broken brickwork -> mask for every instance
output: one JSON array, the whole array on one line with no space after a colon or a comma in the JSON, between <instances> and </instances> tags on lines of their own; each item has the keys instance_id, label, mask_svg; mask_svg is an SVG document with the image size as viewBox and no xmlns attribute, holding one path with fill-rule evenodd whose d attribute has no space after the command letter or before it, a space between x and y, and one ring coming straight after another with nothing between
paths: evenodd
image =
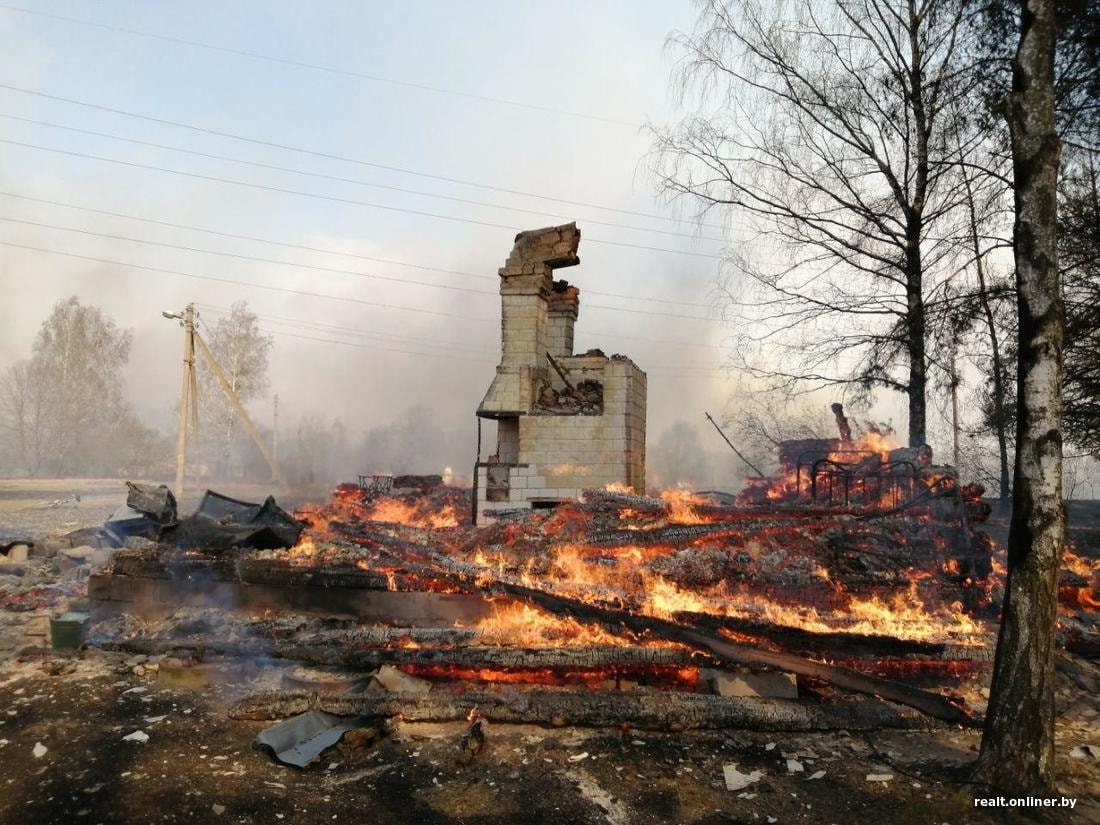
<instances>
[{"instance_id":1,"label":"broken brickwork","mask_svg":"<svg viewBox=\"0 0 1100 825\"><path fill-rule=\"evenodd\" d=\"M579 229L574 223L519 233L504 266L500 269L502 312L502 356L494 379L478 409L478 417L497 420L497 450L477 467L477 510L479 521L494 510L544 506L578 498L581 490L616 483L643 491L645 474L646 374L629 359L622 355L606 356L600 349L574 355L574 326L579 314L579 290L568 282L554 279L554 270L578 264Z\"/></svg>"}]
</instances>

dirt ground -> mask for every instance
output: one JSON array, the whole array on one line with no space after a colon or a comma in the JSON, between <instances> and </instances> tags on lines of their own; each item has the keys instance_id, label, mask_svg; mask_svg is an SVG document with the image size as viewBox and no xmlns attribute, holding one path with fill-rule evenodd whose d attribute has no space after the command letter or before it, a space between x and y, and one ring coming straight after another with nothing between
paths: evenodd
<instances>
[{"instance_id":1,"label":"dirt ground","mask_svg":"<svg viewBox=\"0 0 1100 825\"><path fill-rule=\"evenodd\" d=\"M41 606L0 611L0 823L139 822L319 823L344 821L390 823L601 823L612 825L735 823L903 823L1100 822L1100 758L1070 755L1072 748L1091 744L1100 756L1100 666L1075 657L1059 659L1058 776L1061 793L1078 801L1073 811L1030 809L1029 815L974 806L974 797L990 795L968 781L968 766L976 756L979 733L945 728L926 731L857 733L651 732L495 725L488 728L488 747L469 764L460 759L465 724L433 725L399 723L377 737L339 744L306 770L283 767L251 746L257 733L271 723L231 721L225 711L232 699L278 677L277 664L258 665L227 683L198 692L166 688L143 658L92 650L62 656L45 646L49 613L81 604L81 577L58 580L47 560L33 563L26 576L49 583ZM99 523L125 499L121 481L65 481L47 482L0 481L0 531L40 536ZM741 773L762 772L759 780L740 791L727 791L722 767L735 764ZM222 486L217 489L244 498L263 498L267 487ZM280 498L280 504L324 495L324 490ZM79 492L80 504L46 505ZM149 737L144 743L124 739L139 730ZM1100 522L1099 509L1088 508L1086 521ZM973 685L971 699L981 707L980 685ZM804 769L792 773L787 760L796 760Z\"/></svg>"}]
</instances>

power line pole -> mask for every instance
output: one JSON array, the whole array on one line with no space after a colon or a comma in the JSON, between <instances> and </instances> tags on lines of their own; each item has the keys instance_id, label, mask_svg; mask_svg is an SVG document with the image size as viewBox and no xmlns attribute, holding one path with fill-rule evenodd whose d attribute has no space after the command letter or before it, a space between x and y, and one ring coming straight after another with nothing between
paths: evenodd
<instances>
[{"instance_id":1,"label":"power line pole","mask_svg":"<svg viewBox=\"0 0 1100 825\"><path fill-rule=\"evenodd\" d=\"M198 344L198 350L211 370L231 405L236 412L244 427L270 468L274 480L284 488L288 488L289 484L278 467L270 450L240 400L217 360L200 334L192 332L194 342Z\"/></svg>"},{"instance_id":2,"label":"power line pole","mask_svg":"<svg viewBox=\"0 0 1100 825\"><path fill-rule=\"evenodd\" d=\"M190 407L194 435L197 439L198 429L197 381L195 371L195 351L194 347L195 331L195 320L194 305L190 302L182 313L161 312L163 317L180 321L180 325L184 330L184 344L183 365L178 420L177 458L176 465L175 496L181 503L183 498L188 418L188 411Z\"/></svg>"}]
</instances>

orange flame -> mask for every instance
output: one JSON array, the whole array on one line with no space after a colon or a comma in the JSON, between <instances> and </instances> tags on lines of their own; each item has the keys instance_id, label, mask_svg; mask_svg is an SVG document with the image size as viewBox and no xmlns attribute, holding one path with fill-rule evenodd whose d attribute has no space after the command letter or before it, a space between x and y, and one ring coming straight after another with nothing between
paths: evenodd
<instances>
[{"instance_id":1,"label":"orange flame","mask_svg":"<svg viewBox=\"0 0 1100 825\"><path fill-rule=\"evenodd\" d=\"M365 514L365 520L401 524L416 527L438 529L458 526L459 522L454 507L448 505L435 512L422 513L415 505L393 498L381 498Z\"/></svg>"}]
</instances>

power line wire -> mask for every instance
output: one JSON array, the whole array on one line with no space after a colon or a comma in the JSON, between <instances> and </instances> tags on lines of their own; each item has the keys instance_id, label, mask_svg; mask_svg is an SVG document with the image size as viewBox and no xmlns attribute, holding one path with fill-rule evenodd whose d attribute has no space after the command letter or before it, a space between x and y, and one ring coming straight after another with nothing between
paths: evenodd
<instances>
[{"instance_id":1,"label":"power line wire","mask_svg":"<svg viewBox=\"0 0 1100 825\"><path fill-rule=\"evenodd\" d=\"M24 94L104 112L253 144L357 165L506 194L536 199L573 206L578 206L668 222L683 223L681 218L581 201L503 187L451 176L430 173L268 140L255 138L107 106L0 82L0 88ZM698 227L725 230L724 225L699 223Z\"/></svg>"},{"instance_id":2,"label":"power line wire","mask_svg":"<svg viewBox=\"0 0 1100 825\"><path fill-rule=\"evenodd\" d=\"M249 50L220 46L190 39L144 31L0 3L0 9L135 36L250 58L293 67L302 68L396 86L537 111L557 115L637 128L637 124L604 116L579 112L440 87L428 84L402 80L314 63L275 56Z\"/></svg>"},{"instance_id":3,"label":"power line wire","mask_svg":"<svg viewBox=\"0 0 1100 825\"><path fill-rule=\"evenodd\" d=\"M453 358L446 353L416 352L407 350L391 349L353 342L303 335L277 330L262 328L267 333L323 343L336 344L375 350L375 349L421 356ZM726 369L705 365L657 365L645 367L644 373L659 372L680 374L687 373L728 374ZM455 355L454 359L487 364L495 364L497 359L480 359L464 357Z\"/></svg>"},{"instance_id":4,"label":"power line wire","mask_svg":"<svg viewBox=\"0 0 1100 825\"><path fill-rule=\"evenodd\" d=\"M343 340L308 336L266 327L262 330L270 334L286 336L323 343L331 343L375 349L376 347ZM654 367L648 367L646 371L689 372L725 372L724 368L705 365L659 365ZM496 356L481 350L462 348L471 353L485 353L486 359L463 358L460 360L476 361L483 363L496 363ZM394 349L389 351L447 357L449 350L442 352L421 352ZM294 321L305 325L318 327L323 331L329 329L354 329L329 325ZM406 338L412 344L435 346L433 342L423 339ZM198 306L216 311L228 312L232 311L214 305L196 304ZM259 318L269 320L280 317L259 313L253 313Z\"/></svg>"},{"instance_id":5,"label":"power line wire","mask_svg":"<svg viewBox=\"0 0 1100 825\"><path fill-rule=\"evenodd\" d=\"M440 349L466 351L477 354L491 356L495 354L486 349L478 349L444 339L435 340L362 329L358 327L350 327L262 313L250 309L249 312L258 318L268 322L300 327L317 331L329 331L344 335L352 335L370 338L377 338L387 341L403 341L411 344L428 346ZM224 316L232 314L232 308L196 302L195 306L216 314Z\"/></svg>"},{"instance_id":6,"label":"power line wire","mask_svg":"<svg viewBox=\"0 0 1100 825\"><path fill-rule=\"evenodd\" d=\"M184 271L148 266L94 256L68 252L9 241L0 241L0 245L31 251L151 272L161 273L196 279L298 295L346 302L389 309L446 317L495 323L496 319L484 318L437 311L418 307L409 307L376 302L358 298L320 293L304 290L217 277Z\"/></svg>"},{"instance_id":7,"label":"power line wire","mask_svg":"<svg viewBox=\"0 0 1100 825\"><path fill-rule=\"evenodd\" d=\"M522 231L520 227L405 208L330 195L326 195L225 178L101 156L33 144L0 137L0 143L81 158L117 164L144 170L163 172L203 180L292 195L314 198L322 200L421 216L506 230L513 232ZM611 240L587 237L588 242L641 250L722 260L724 256L685 250L677 250Z\"/></svg>"},{"instance_id":8,"label":"power line wire","mask_svg":"<svg viewBox=\"0 0 1100 825\"><path fill-rule=\"evenodd\" d=\"M395 186L243 159L127 137L113 134L4 113L0 113L0 118L148 147L180 153L208 159L239 164L267 170L289 173L326 180L414 195L463 204L535 215L560 220L573 220L606 227L705 241L725 243L725 239L688 233L634 226L587 217L574 217L527 208L504 205Z\"/></svg>"},{"instance_id":9,"label":"power line wire","mask_svg":"<svg viewBox=\"0 0 1100 825\"><path fill-rule=\"evenodd\" d=\"M166 248L189 252L214 255L255 262L289 266L313 270L388 281L404 284L445 289L495 296L499 293L494 291L421 281L377 274L265 258L145 239L21 219L0 215L0 221L103 238Z\"/></svg>"},{"instance_id":10,"label":"power line wire","mask_svg":"<svg viewBox=\"0 0 1100 825\"><path fill-rule=\"evenodd\" d=\"M637 336L623 335L600 330L590 330L588 334L597 335L603 338L612 338L644 342L650 344L664 345L687 346L700 348L725 350L721 345ZM326 329L354 331L363 333L360 328L344 327L320 322L263 313L255 313L261 318ZM459 342L454 342L448 339L424 339L408 338L411 341L421 341L435 343L448 346L464 346ZM218 312L226 313L231 312L231 308L217 305L196 302L196 306ZM378 332L371 334L386 335L397 338L406 338L395 334Z\"/></svg>"},{"instance_id":11,"label":"power line wire","mask_svg":"<svg viewBox=\"0 0 1100 825\"><path fill-rule=\"evenodd\" d=\"M495 296L497 292L445 284L440 284L316 265L306 264L175 244L52 224L21 219L0 215L0 221L78 234L88 236L134 243L254 262L286 266L337 274L344 274L353 276L419 286ZM717 320L699 316L595 304L588 304L587 308L635 314L656 315L663 317L709 322Z\"/></svg>"},{"instance_id":12,"label":"power line wire","mask_svg":"<svg viewBox=\"0 0 1100 825\"><path fill-rule=\"evenodd\" d=\"M202 227L172 222L53 200L0 190L0 196L134 221L232 239L266 244L316 253L346 257L380 263L499 282L499 276L438 267L365 255L337 250L292 243L254 236L229 233ZM710 303L696 302L624 294L585 289L585 294L631 300L704 308L710 308Z\"/></svg>"},{"instance_id":13,"label":"power line wire","mask_svg":"<svg viewBox=\"0 0 1100 825\"><path fill-rule=\"evenodd\" d=\"M263 284L258 284L181 271L135 264L93 256L56 250L8 241L0 240L0 245L30 251L134 269L248 287L359 304L467 320L492 321L497 320L440 312L426 309L384 304L346 296L337 296ZM700 365L670 366L661 365L652 369L665 369L678 372L695 370L710 371L725 371L718 368Z\"/></svg>"}]
</instances>

